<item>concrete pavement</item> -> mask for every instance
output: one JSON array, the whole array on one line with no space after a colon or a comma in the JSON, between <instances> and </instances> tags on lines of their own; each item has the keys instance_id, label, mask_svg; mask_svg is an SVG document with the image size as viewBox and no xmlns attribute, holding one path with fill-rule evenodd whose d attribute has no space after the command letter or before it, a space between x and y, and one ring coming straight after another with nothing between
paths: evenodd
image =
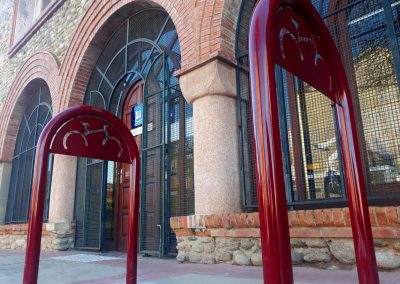
<instances>
[{"instance_id":1,"label":"concrete pavement","mask_svg":"<svg viewBox=\"0 0 400 284\"><path fill-rule=\"evenodd\" d=\"M41 254L39 277L39 284L78 284L91 283L96 284L125 283L125 271L126 255L121 253L94 253L73 250L62 252L45 252ZM262 271L260 267L244 267L225 264L208 265L192 264L179 264L173 259L164 259L145 257L139 257L138 274L138 283L145 284L244 284L262 284ZM329 284L338 283L343 284L358 283L356 270L325 270L306 267L294 267L295 284ZM0 250L0 284L14 284L21 283L24 263L24 251L8 250ZM380 279L382 284L400 284L400 272L380 272Z\"/></svg>"}]
</instances>

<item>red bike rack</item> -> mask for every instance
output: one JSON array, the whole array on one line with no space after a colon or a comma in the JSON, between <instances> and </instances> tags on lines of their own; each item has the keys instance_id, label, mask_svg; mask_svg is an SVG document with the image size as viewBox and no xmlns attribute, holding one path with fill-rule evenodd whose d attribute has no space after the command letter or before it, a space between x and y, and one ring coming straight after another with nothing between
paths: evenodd
<instances>
[{"instance_id":1,"label":"red bike rack","mask_svg":"<svg viewBox=\"0 0 400 284\"><path fill-rule=\"evenodd\" d=\"M348 197L359 282L370 284L379 283L366 195L366 191L362 169L350 90L340 56L328 30L318 13L309 0L259 0L252 17L249 38L249 48L254 137L256 153L256 170L259 206L263 263L264 283L278 284L285 283L293 283L289 231L281 148L280 142L279 123L275 76L275 64L279 65L306 82L332 100L335 104L343 163L344 177Z\"/></svg>"},{"instance_id":2,"label":"red bike rack","mask_svg":"<svg viewBox=\"0 0 400 284\"><path fill-rule=\"evenodd\" d=\"M95 159L100 159L132 164L130 178L130 195L127 255L127 266L126 283L137 283L137 266L139 207L140 179L140 161L138 148L131 133L121 120L107 111L92 106L81 106L66 110L54 117L45 127L39 139L37 147L33 183L31 198L27 244L23 284L37 284L39 263L45 193L48 162L50 153L84 157Z\"/></svg>"}]
</instances>

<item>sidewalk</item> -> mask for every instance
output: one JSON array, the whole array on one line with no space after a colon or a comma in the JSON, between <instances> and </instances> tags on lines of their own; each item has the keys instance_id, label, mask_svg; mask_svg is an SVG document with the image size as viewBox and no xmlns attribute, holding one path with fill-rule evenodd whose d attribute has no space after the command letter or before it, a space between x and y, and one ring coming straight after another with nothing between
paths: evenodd
<instances>
[{"instance_id":1,"label":"sidewalk","mask_svg":"<svg viewBox=\"0 0 400 284\"><path fill-rule=\"evenodd\" d=\"M126 255L119 253L92 253L80 251L67 251L65 252L45 252L41 254L40 270L38 283L49 284L56 284L60 283L77 284L91 283L96 284L125 283L125 269ZM244 284L262 284L262 271L260 267L245 267L223 264L210 265L190 264L179 264L173 259L144 258L140 256L138 270L138 283L145 284ZM357 283L356 270L326 270L303 267L294 267L295 284L309 284L338 283L342 284ZM22 283L22 277L24 262L24 251L6 250L0 250L0 284L16 283ZM400 283L400 272L380 272L380 279L382 284L395 284Z\"/></svg>"}]
</instances>

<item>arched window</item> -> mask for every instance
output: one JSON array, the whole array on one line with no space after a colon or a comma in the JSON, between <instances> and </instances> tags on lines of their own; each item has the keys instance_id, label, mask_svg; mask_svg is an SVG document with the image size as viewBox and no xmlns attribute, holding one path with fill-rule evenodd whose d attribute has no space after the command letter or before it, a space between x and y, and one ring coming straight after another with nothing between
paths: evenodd
<instances>
[{"instance_id":1,"label":"arched window","mask_svg":"<svg viewBox=\"0 0 400 284\"><path fill-rule=\"evenodd\" d=\"M171 19L164 10L155 8L142 11L132 16L119 26L106 44L93 69L86 91L84 103L104 108L122 118L135 136L136 141L141 148L142 167L141 234L140 249L148 253L164 254L176 250L175 237L169 227L169 217L194 213L192 108L186 103L181 93L178 80L173 73L180 68L180 45L175 27ZM76 227L76 247L104 248L124 250L126 241L124 235L126 205L123 201L125 184L128 172L123 165L95 160L80 159L78 163L77 185L75 211ZM131 124L131 115L135 112L139 113L143 121L138 124Z\"/></svg>"},{"instance_id":2,"label":"arched window","mask_svg":"<svg viewBox=\"0 0 400 284\"><path fill-rule=\"evenodd\" d=\"M392 200L400 198L400 131L400 101L399 88L400 82L399 17L400 2L387 0L358 1L354 0L312 0L313 4L325 21L335 41L342 58L351 89L356 118L362 159L365 172L368 195L372 202L386 202L389 194ZM277 68L276 74L282 146L287 199L289 205L299 208L335 206L345 206L346 196L344 185L341 180L342 173L341 160L336 130L336 123L330 101L305 83L284 70ZM256 0L243 1L239 17L236 44L238 92L238 108L240 116L242 185L244 193L244 206L248 208L257 208L257 198L254 172L254 157L252 141L251 116L248 63L248 32L252 13Z\"/></svg>"},{"instance_id":3,"label":"arched window","mask_svg":"<svg viewBox=\"0 0 400 284\"><path fill-rule=\"evenodd\" d=\"M23 96L25 96L25 108L21 123L19 127L12 163L12 170L5 221L7 224L14 223L24 223L28 221L29 216L30 196L32 185L36 148L39 137L44 127L52 117L51 99L49 89L45 82L40 80L31 83L25 90ZM47 219L48 211L51 173L52 163L50 163L49 170L50 174L48 175L49 179L47 183L47 190L45 206L45 219Z\"/></svg>"}]
</instances>

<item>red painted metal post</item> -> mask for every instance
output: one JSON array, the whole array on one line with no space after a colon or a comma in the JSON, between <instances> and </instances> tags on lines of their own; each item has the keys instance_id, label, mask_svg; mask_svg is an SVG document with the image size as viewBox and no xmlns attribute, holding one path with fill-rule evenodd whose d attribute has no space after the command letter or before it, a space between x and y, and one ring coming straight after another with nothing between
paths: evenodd
<instances>
[{"instance_id":1,"label":"red painted metal post","mask_svg":"<svg viewBox=\"0 0 400 284\"><path fill-rule=\"evenodd\" d=\"M250 46L249 50L250 62L251 89L254 137L256 153L256 170L262 251L264 283L277 284L288 284L293 283L293 278L287 208L283 170L282 153L280 141L279 124L274 65L271 56L271 51L266 43L271 41L270 33L264 30L268 18L264 15L269 13L269 5L268 1L261 1L256 8L252 15L257 21L252 23L251 32L249 36Z\"/></svg>"},{"instance_id":2,"label":"red painted metal post","mask_svg":"<svg viewBox=\"0 0 400 284\"><path fill-rule=\"evenodd\" d=\"M140 184L140 162L138 157L131 166L130 181L130 188L129 219L129 223L128 232L129 230L127 245L127 265L126 284L137 284L137 265L138 243L139 219Z\"/></svg>"},{"instance_id":3,"label":"red painted metal post","mask_svg":"<svg viewBox=\"0 0 400 284\"><path fill-rule=\"evenodd\" d=\"M341 150L343 162L344 176L347 192L352 229L352 232L356 258L359 283L371 284L375 284L379 283L379 279L376 261L367 201L365 184L358 145L358 140L356 134L355 122L350 97L350 93L346 92L338 105L336 104L338 127L341 145Z\"/></svg>"},{"instance_id":4,"label":"red painted metal post","mask_svg":"<svg viewBox=\"0 0 400 284\"><path fill-rule=\"evenodd\" d=\"M379 283L367 202L366 193L349 88L340 56L325 24L310 2L306 0L260 0L253 13L249 38L249 49L254 138L256 153L256 165L263 261L264 283L293 283L290 256L289 236L284 187L284 181L280 140L274 67L278 64L314 87L336 103L338 125L343 162L345 183L348 195L358 273L360 283L374 284ZM295 54L288 55L287 50Z\"/></svg>"},{"instance_id":5,"label":"red painted metal post","mask_svg":"<svg viewBox=\"0 0 400 284\"><path fill-rule=\"evenodd\" d=\"M40 139L38 143L36 155L36 166L34 170L33 185L31 195L27 241L24 275L23 280L23 284L33 284L37 283L40 254L41 239L43 219L45 192L47 177L47 169L49 156L49 152L46 148L44 139Z\"/></svg>"}]
</instances>

